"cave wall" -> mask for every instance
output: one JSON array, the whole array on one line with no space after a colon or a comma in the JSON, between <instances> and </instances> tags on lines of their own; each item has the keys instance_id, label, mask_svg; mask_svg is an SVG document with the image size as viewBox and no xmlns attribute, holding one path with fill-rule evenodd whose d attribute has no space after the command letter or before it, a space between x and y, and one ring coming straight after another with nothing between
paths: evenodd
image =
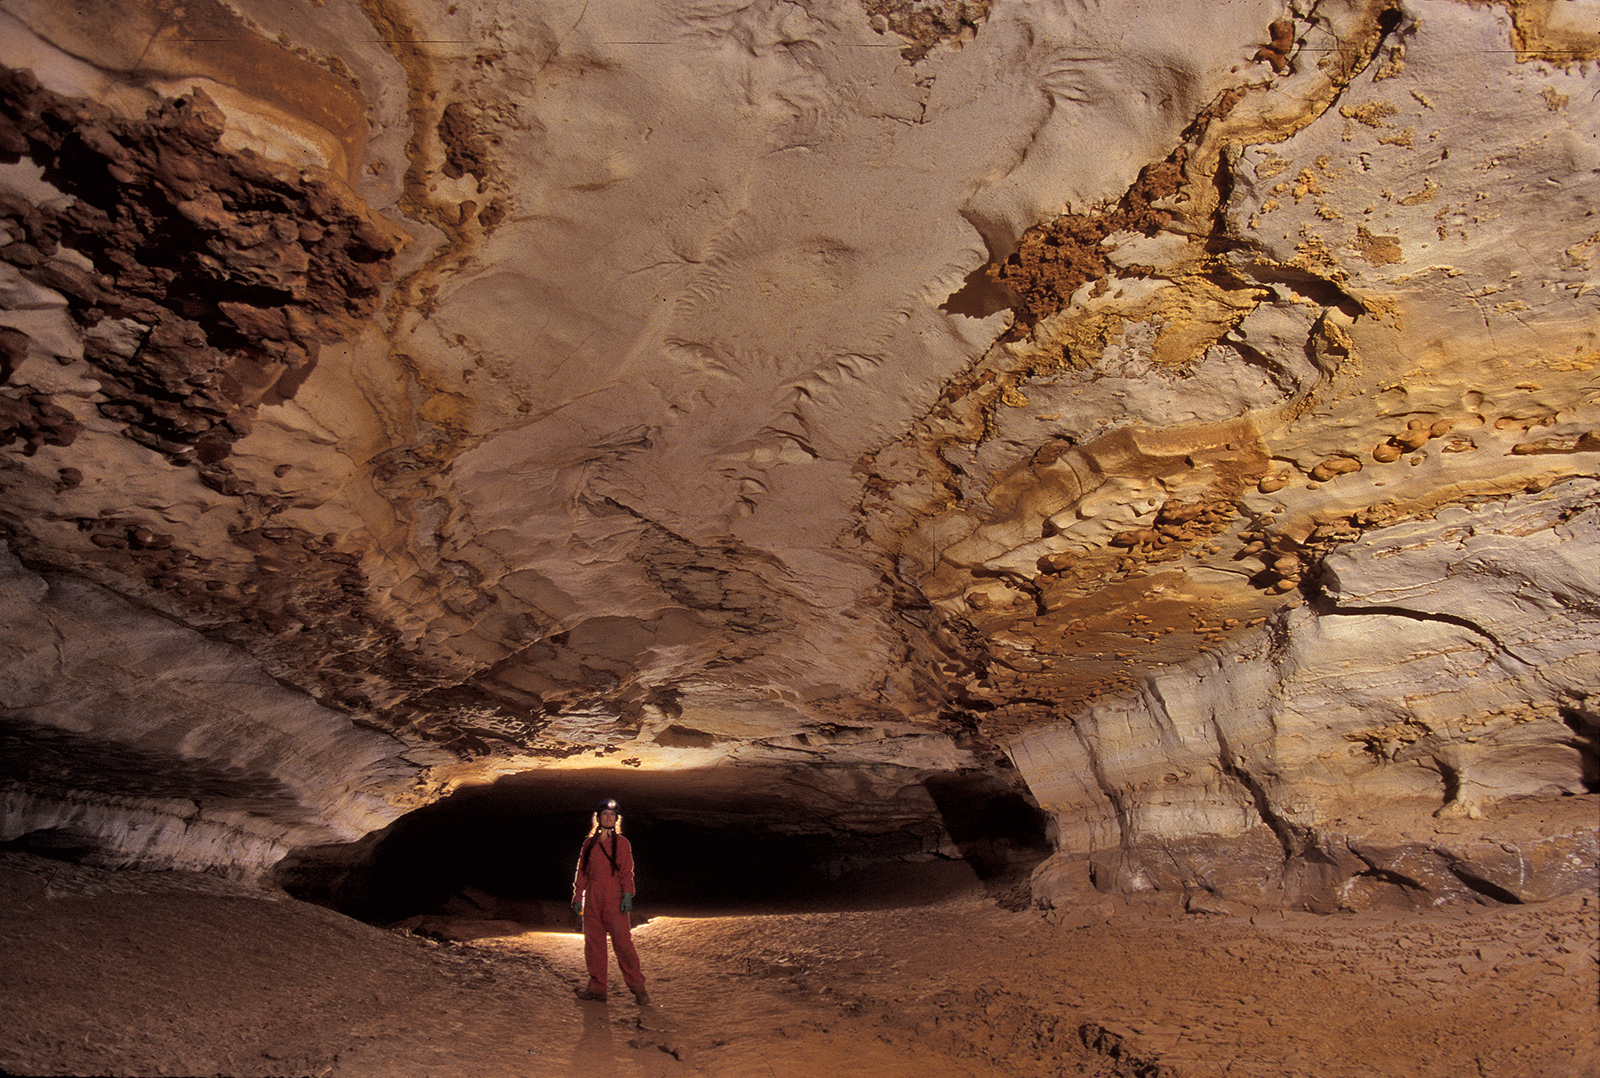
<instances>
[{"instance_id":1,"label":"cave wall","mask_svg":"<svg viewBox=\"0 0 1600 1078\"><path fill-rule=\"evenodd\" d=\"M1600 788L1600 717L1595 710L1600 640L1600 487L1588 480L1438 514L1435 519L1371 531L1325 560L1316 597L1238 643L1174 671L1150 677L1136 692L1077 714L1069 725L1032 730L1011 746L1017 764L1056 823L1057 853L1036 875L1036 894L1049 905L1066 905L1094 890L1130 893L1161 891L1201 905L1286 903L1327 910L1391 903L1424 906L1483 894L1499 901L1531 901L1597 886L1593 793Z\"/></svg>"},{"instance_id":2,"label":"cave wall","mask_svg":"<svg viewBox=\"0 0 1600 1078\"><path fill-rule=\"evenodd\" d=\"M163 619L88 581L33 573L8 554L0 554L0 734L5 743L0 811L0 840L29 850L75 850L79 859L106 867L204 870L257 881L290 850L307 843L351 841L386 825L417 802L411 790L420 767L392 737L350 724L348 716L320 705L301 690L281 684L240 648Z\"/></svg>"}]
</instances>

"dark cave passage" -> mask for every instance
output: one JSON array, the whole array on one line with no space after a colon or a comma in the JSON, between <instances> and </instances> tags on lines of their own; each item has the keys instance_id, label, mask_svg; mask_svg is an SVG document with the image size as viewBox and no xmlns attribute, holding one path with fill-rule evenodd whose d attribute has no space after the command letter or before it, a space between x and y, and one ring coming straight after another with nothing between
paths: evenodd
<instances>
[{"instance_id":1,"label":"dark cave passage","mask_svg":"<svg viewBox=\"0 0 1600 1078\"><path fill-rule=\"evenodd\" d=\"M729 769L680 772L552 771L511 776L488 785L464 788L358 842L301 849L278 865L275 880L290 894L381 925L416 915L463 908L458 895L475 892L480 916L546 922L560 915L570 895L575 859L601 797L618 797L636 861L639 910L647 916L666 913L701 915L735 911L909 905L934 900L964 882L1011 890L1049 850L1042 813L1024 796L991 772L930 775L885 801L831 805L816 793L817 769Z\"/></svg>"}]
</instances>

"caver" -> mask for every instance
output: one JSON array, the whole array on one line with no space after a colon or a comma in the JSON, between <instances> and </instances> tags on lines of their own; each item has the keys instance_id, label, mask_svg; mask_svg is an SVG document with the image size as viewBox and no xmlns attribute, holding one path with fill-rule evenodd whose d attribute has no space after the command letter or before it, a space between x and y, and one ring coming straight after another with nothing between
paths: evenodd
<instances>
[{"instance_id":1,"label":"caver","mask_svg":"<svg viewBox=\"0 0 1600 1078\"><path fill-rule=\"evenodd\" d=\"M582 914L585 943L585 956L589 979L585 987L574 990L581 1000L606 1000L608 967L605 942L609 934L624 982L641 1005L650 1002L637 953L631 938L631 912L635 890L633 857L629 840L621 834L621 816L617 801L607 798L597 806L589 833L580 851L571 902L574 911Z\"/></svg>"}]
</instances>

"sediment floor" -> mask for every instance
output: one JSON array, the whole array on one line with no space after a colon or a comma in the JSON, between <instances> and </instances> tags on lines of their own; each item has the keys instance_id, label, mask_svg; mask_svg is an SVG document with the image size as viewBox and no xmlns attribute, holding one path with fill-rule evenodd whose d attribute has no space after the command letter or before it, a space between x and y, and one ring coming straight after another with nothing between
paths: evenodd
<instances>
[{"instance_id":1,"label":"sediment floor","mask_svg":"<svg viewBox=\"0 0 1600 1078\"><path fill-rule=\"evenodd\" d=\"M641 1008L620 988L606 1004L575 1001L571 989L582 980L581 938L566 931L529 931L454 944L378 928L291 899L192 874L105 872L19 854L0 854L0 1068L14 1075L307 1075L372 1078L539 1078L543 1076L970 1076L1362 1076L1578 1078L1600 1075L1600 907L1583 894L1545 904L1376 915L1261 914L1241 917L1167 913L1134 905L1065 920L1006 909L974 879L917 906L904 894L820 911L653 917L635 931L655 999Z\"/></svg>"}]
</instances>

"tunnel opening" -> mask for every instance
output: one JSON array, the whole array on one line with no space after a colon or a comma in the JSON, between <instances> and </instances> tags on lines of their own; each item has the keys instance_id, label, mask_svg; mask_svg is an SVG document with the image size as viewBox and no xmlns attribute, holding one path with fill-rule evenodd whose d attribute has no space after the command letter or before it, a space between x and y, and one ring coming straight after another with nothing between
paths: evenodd
<instances>
[{"instance_id":1,"label":"tunnel opening","mask_svg":"<svg viewBox=\"0 0 1600 1078\"><path fill-rule=\"evenodd\" d=\"M46 827L25 832L12 839L0 843L0 851L14 851L76 864L92 864L104 849L104 842L100 837L81 829L66 827Z\"/></svg>"},{"instance_id":2,"label":"tunnel opening","mask_svg":"<svg viewBox=\"0 0 1600 1078\"><path fill-rule=\"evenodd\" d=\"M1579 752L1582 788L1585 793L1600 793L1600 718L1591 712L1572 708L1560 708L1560 714L1563 722L1572 732L1571 745Z\"/></svg>"},{"instance_id":3,"label":"tunnel opening","mask_svg":"<svg viewBox=\"0 0 1600 1078\"><path fill-rule=\"evenodd\" d=\"M599 799L614 796L622 803L623 830L634 846L640 917L916 906L974 886L1013 909L1028 904L1027 875L1050 852L1042 814L1005 776L979 771L898 778L894 787L871 788L884 774L850 776L848 768L729 768L657 773L608 770L552 770L505 777L490 784L462 788L357 842L302 848L278 863L274 881L290 894L379 925L432 915L512 921L532 926L571 927L567 906L578 852Z\"/></svg>"}]
</instances>

